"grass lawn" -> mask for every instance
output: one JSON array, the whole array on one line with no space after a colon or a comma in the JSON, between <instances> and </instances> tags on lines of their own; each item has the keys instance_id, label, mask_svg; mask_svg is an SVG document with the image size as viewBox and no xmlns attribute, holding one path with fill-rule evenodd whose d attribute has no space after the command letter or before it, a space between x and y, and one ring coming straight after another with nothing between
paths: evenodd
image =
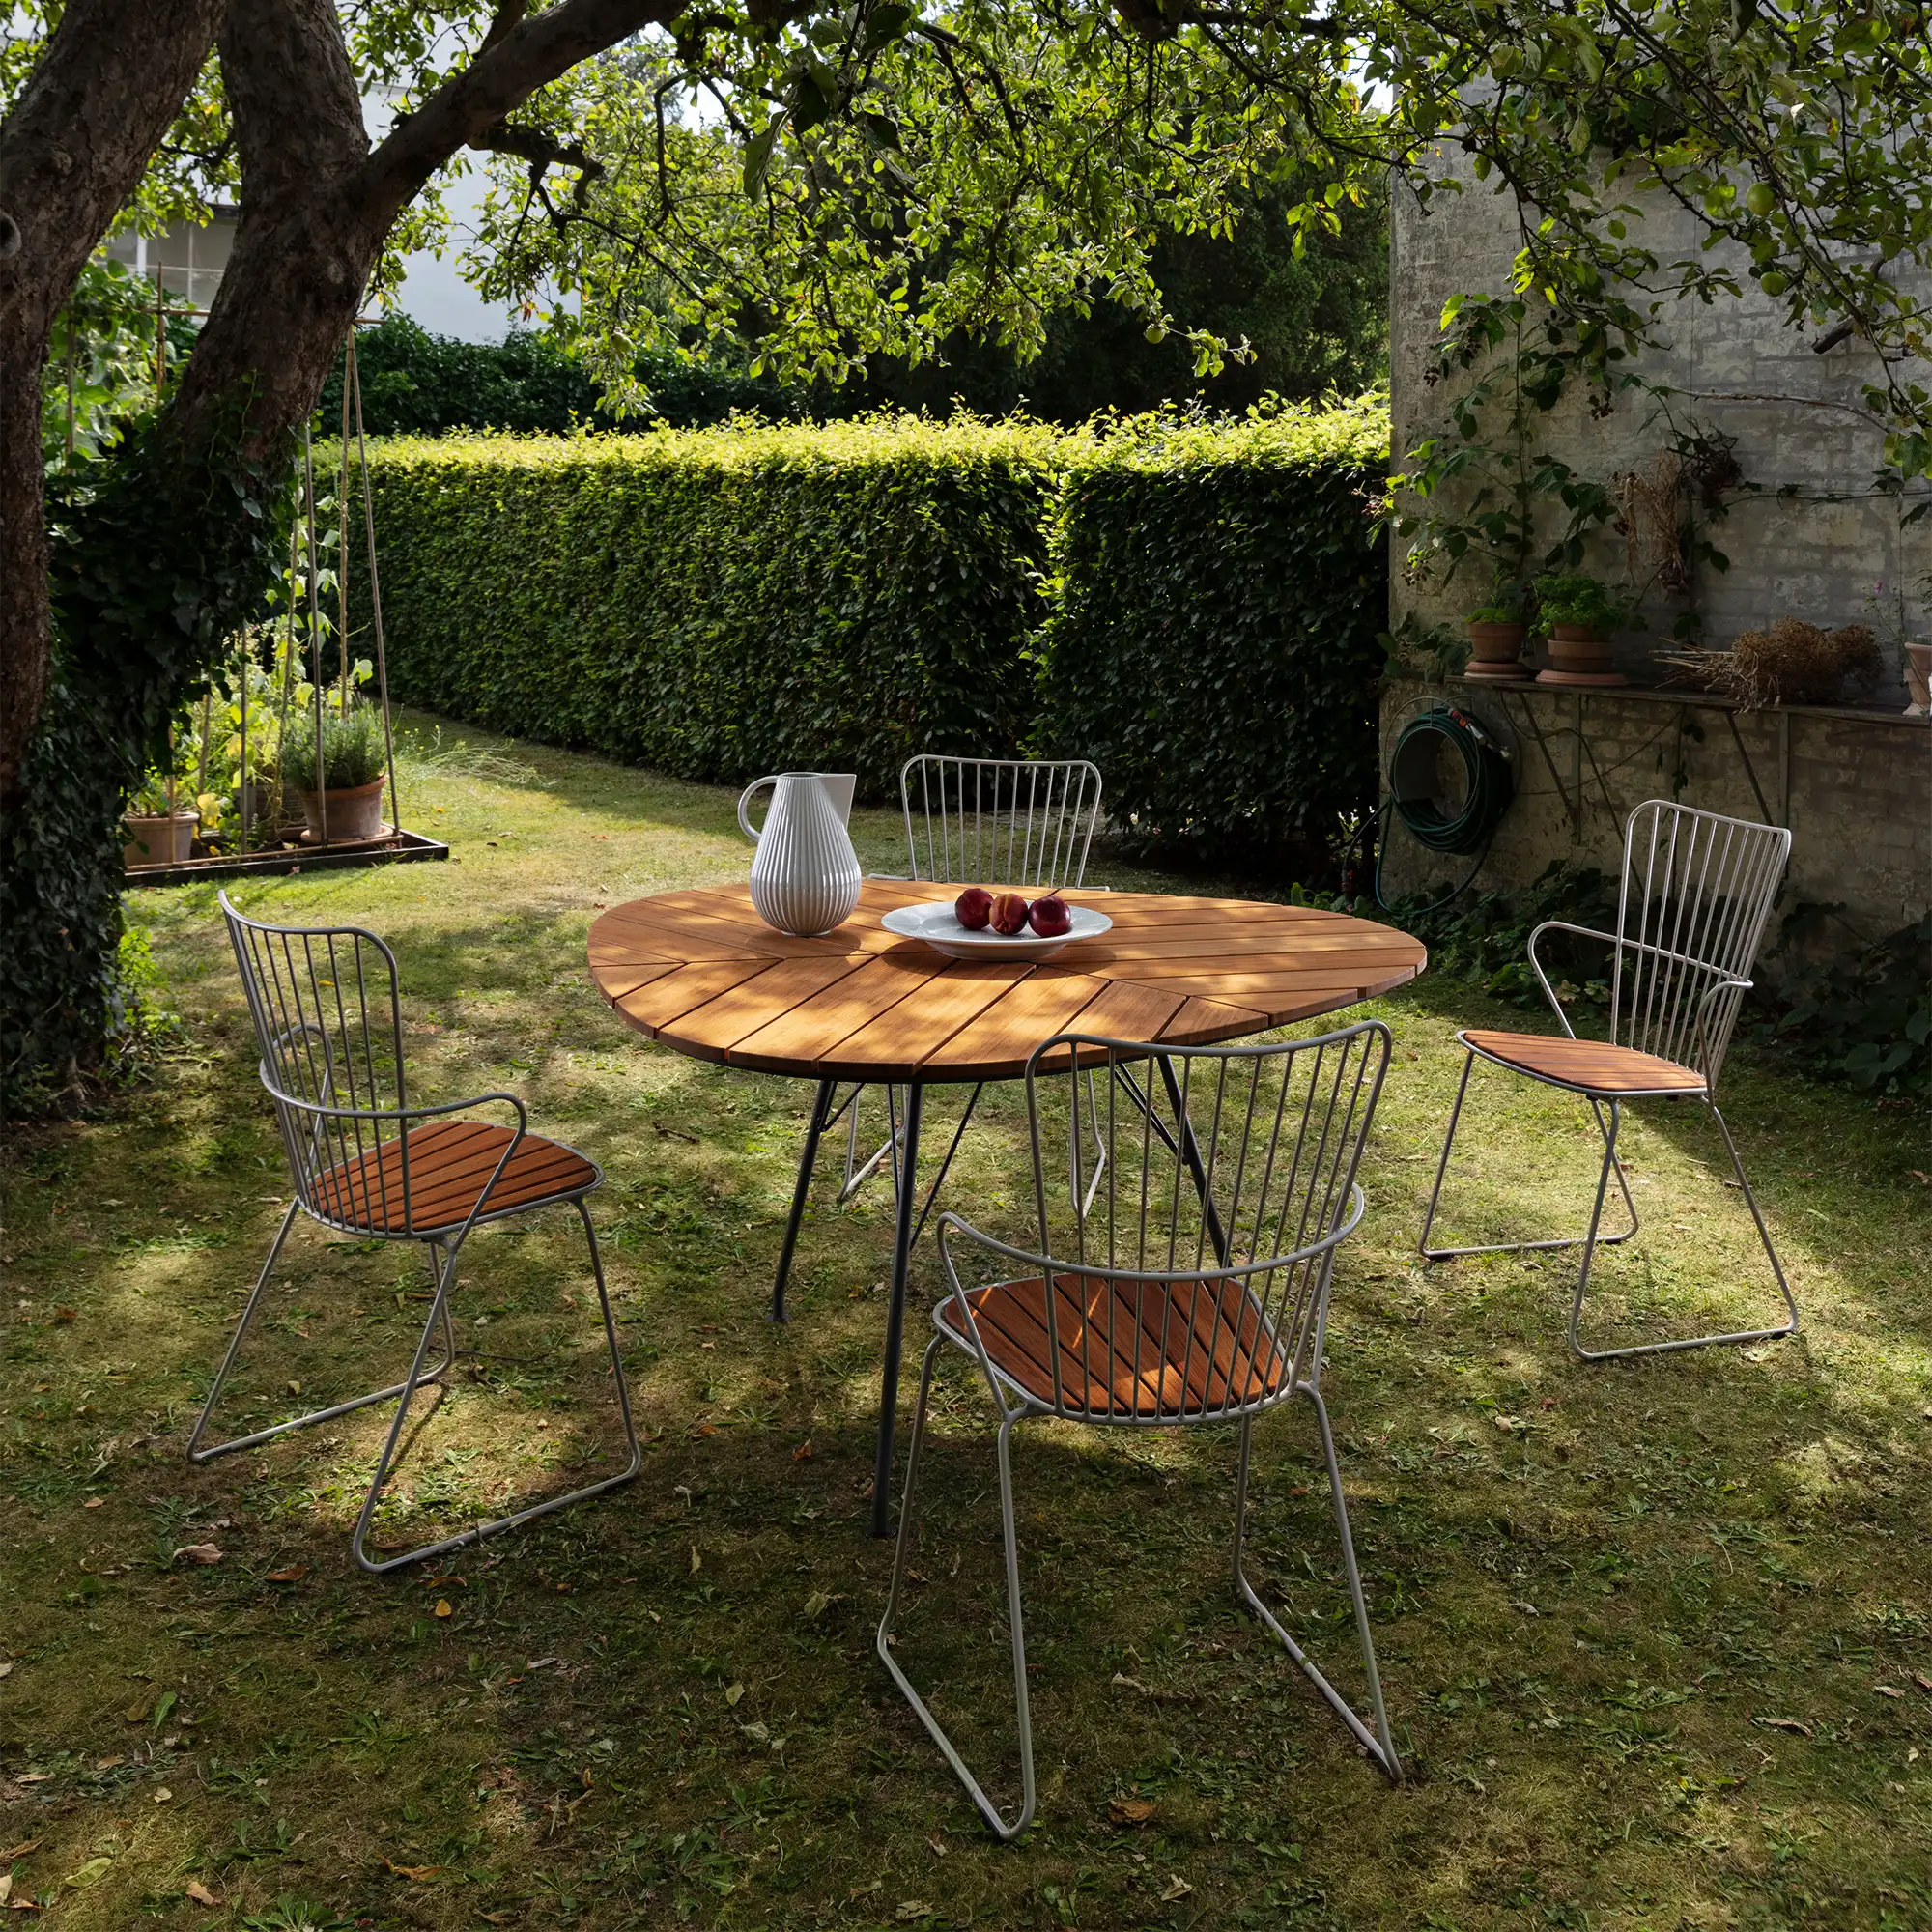
<instances>
[{"instance_id":1,"label":"grass lawn","mask_svg":"<svg viewBox=\"0 0 1932 1932\"><path fill-rule=\"evenodd\" d=\"M387 1412L375 1408L195 1470L182 1447L288 1190L212 887L133 895L179 1033L152 1083L105 1117L14 1130L6 1148L0 1452L0 1859L21 1927L639 1926L1932 1926L1932 1190L1924 1118L1795 1081L1736 1052L1724 1097L1806 1318L1799 1341L1593 1368L1566 1354L1567 1262L1501 1257L1427 1269L1411 1249L1460 1061L1453 1029L1523 1017L1429 978L1384 1004L1397 1053L1365 1175L1370 1216L1339 1262L1327 1381L1407 1785L1387 1787L1227 1585L1231 1434L1024 1429L1016 1451L1042 1804L1027 1841L998 1850L871 1653L890 1550L863 1536L892 1229L883 1186L838 1213L823 1182L802 1243L790 1326L761 1319L810 1095L805 1086L690 1063L629 1033L589 987L582 940L595 905L746 871L728 794L466 732L467 752L413 719L404 810L451 838L453 862L246 884L237 898L269 918L371 924L398 948L419 1098L508 1086L609 1173L594 1200L648 1451L636 1485L424 1574L359 1575L347 1537ZM582 1237L566 1209L476 1236L457 1312L471 1358L420 1432L378 1525L386 1542L599 1469L613 1438ZM1002 1798L1015 1789L987 1402L962 1361L944 1370L917 1591L901 1653ZM1651 1105L1625 1143L1645 1234L1601 1259L1603 1334L1756 1324L1776 1312L1763 1259L1703 1120ZM425 1304L421 1255L303 1231L226 1416L242 1426L397 1378ZM1476 1240L1580 1226L1600 1143L1578 1102L1479 1074L1448 1231ZM1358 1682L1306 1409L1294 1405L1257 1429L1257 1567L1342 1684ZM984 1114L948 1193L961 1209L1010 1221L1023 1166L1012 1095ZM891 816L861 813L862 859L896 870ZM937 1264L922 1246L909 1336L922 1347ZM1097 883L1149 882L1103 861Z\"/></svg>"}]
</instances>

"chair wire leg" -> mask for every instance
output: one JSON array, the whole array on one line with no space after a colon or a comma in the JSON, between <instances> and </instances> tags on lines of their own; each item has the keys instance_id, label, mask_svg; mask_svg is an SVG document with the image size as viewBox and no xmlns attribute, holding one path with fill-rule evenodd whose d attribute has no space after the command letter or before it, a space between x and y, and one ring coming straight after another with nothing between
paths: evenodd
<instances>
[{"instance_id":1,"label":"chair wire leg","mask_svg":"<svg viewBox=\"0 0 1932 1932\"><path fill-rule=\"evenodd\" d=\"M400 1382L203 1449L201 1442L252 1320L257 1313L275 1264L300 1208L298 1202L292 1202L274 1237L256 1283L239 1320L228 1348L189 1438L186 1451L188 1461L198 1464L235 1451L250 1448L287 1432L326 1421L402 1394L409 1384ZM453 1364L457 1352L454 1336L444 1313L444 1360L416 1379L423 1381L437 1381ZM432 1275L437 1271L432 1254Z\"/></svg>"},{"instance_id":2,"label":"chair wire leg","mask_svg":"<svg viewBox=\"0 0 1932 1932\"><path fill-rule=\"evenodd\" d=\"M1589 1361L1675 1352L1711 1346L1739 1345L1784 1338L1796 1332L1800 1323L1798 1307L1725 1122L1714 1102L1703 1096L1723 1139L1736 1175L1790 1318L1787 1323L1777 1327L1719 1333L1595 1350L1582 1348L1577 1335L1584 1287L1588 1271L1588 1250L1576 1294L1569 1328L1570 1346L1578 1356ZM1611 1105L1611 1131L1613 1136L1617 1110Z\"/></svg>"},{"instance_id":3,"label":"chair wire leg","mask_svg":"<svg viewBox=\"0 0 1932 1932\"><path fill-rule=\"evenodd\" d=\"M1237 1596L1279 1640L1346 1724L1359 1746L1393 1782L1402 1783L1404 1776L1389 1728L1365 1599L1347 1515L1345 1496L1332 1431L1320 1390L1303 1382L1298 1389L1315 1407L1328 1477L1331 1504L1352 1603L1357 1636L1369 1689L1375 1729L1370 1729L1259 1597L1244 1574L1243 1551L1251 1445L1251 1418L1242 1423L1237 1469L1233 1571Z\"/></svg>"},{"instance_id":4,"label":"chair wire leg","mask_svg":"<svg viewBox=\"0 0 1932 1932\"><path fill-rule=\"evenodd\" d=\"M820 1142L829 1121L836 1084L824 1079L817 1086L798 1173L793 1199L775 1274L769 1320L777 1324L786 1321L785 1293Z\"/></svg>"},{"instance_id":5,"label":"chair wire leg","mask_svg":"<svg viewBox=\"0 0 1932 1932\"><path fill-rule=\"evenodd\" d=\"M371 1560L364 1549L365 1537L388 1476L416 1388L426 1379L420 1373L431 1336L440 1323L449 1334L449 1302L457 1272L458 1247L452 1244L440 1275L436 1300L419 1339L412 1366L359 1514L351 1549L359 1568L377 1576L480 1541L630 1482L641 1467L641 1447L637 1437L623 1370L620 1348L593 1222L581 1196L574 1201L585 1233L629 1460L621 1471L575 1490L382 1561Z\"/></svg>"},{"instance_id":6,"label":"chair wire leg","mask_svg":"<svg viewBox=\"0 0 1932 1932\"><path fill-rule=\"evenodd\" d=\"M1599 1217L1593 1217L1591 1234L1578 1237L1566 1237L1468 1246L1430 1247L1429 1240L1476 1057L1468 1051L1418 1242L1418 1251L1425 1260L1435 1261L1500 1253L1552 1251L1583 1245L1615 1245L1630 1239L1638 1230L1638 1218L1633 1196L1620 1163L1611 1164L1628 1215L1629 1226L1614 1234L1597 1233ZM1605 1121L1603 1101L1585 1094L1601 1133L1608 1141L1611 1131Z\"/></svg>"},{"instance_id":7,"label":"chair wire leg","mask_svg":"<svg viewBox=\"0 0 1932 1932\"><path fill-rule=\"evenodd\" d=\"M861 1087L855 1090L850 1105L844 1178L835 1205L843 1207L878 1170L895 1146L892 1135L896 1134L895 1089L888 1088L889 1111L889 1138L862 1164L858 1154L860 1103L865 1089Z\"/></svg>"},{"instance_id":8,"label":"chair wire leg","mask_svg":"<svg viewBox=\"0 0 1932 1932\"><path fill-rule=\"evenodd\" d=\"M1016 1714L1022 1776L1022 1805L1016 1818L1009 1824L970 1771L945 1732L892 1654L893 1625L916 1527L919 1475L933 1373L945 1337L936 1335L925 1352L914 1423L892 1577L874 1645L887 1670L921 1719L994 1833L1003 1842L1009 1842L1027 1829L1035 1811L1036 1790L1009 1445L1011 1430L1024 1411L1003 1411L998 1441L1005 1567L1009 1601Z\"/></svg>"},{"instance_id":9,"label":"chair wire leg","mask_svg":"<svg viewBox=\"0 0 1932 1932\"><path fill-rule=\"evenodd\" d=\"M1094 1071L1090 1068L1087 1075L1091 1130L1094 1142L1095 1163L1080 1204L1080 1212L1083 1219L1092 1211L1094 1201L1107 1166L1109 1155L1105 1135L1101 1126L1102 1114L1099 1106Z\"/></svg>"}]
</instances>

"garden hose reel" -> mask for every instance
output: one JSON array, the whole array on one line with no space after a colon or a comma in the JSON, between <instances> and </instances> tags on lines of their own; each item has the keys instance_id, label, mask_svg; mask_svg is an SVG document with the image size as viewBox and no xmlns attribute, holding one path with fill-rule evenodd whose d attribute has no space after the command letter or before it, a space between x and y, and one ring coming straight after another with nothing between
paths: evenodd
<instances>
[{"instance_id":1,"label":"garden hose reel","mask_svg":"<svg viewBox=\"0 0 1932 1932\"><path fill-rule=\"evenodd\" d=\"M1467 875L1435 905L1446 904L1471 882L1484 862L1497 827L1514 797L1513 747L1504 742L1503 733L1456 704L1438 700L1428 703L1401 726L1389 758L1383 810L1384 835L1377 846L1376 899L1386 908L1381 876L1387 843L1386 821L1394 817L1427 852L1475 857ZM1461 797L1443 783L1444 763L1462 775Z\"/></svg>"}]
</instances>

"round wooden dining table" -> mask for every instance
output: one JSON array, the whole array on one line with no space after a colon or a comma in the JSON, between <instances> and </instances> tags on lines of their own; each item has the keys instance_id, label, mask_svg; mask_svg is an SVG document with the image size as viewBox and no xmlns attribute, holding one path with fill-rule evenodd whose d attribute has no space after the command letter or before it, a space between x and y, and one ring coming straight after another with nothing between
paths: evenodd
<instances>
[{"instance_id":1,"label":"round wooden dining table","mask_svg":"<svg viewBox=\"0 0 1932 1932\"><path fill-rule=\"evenodd\" d=\"M872 1532L886 1535L906 1291L911 1250L922 1223L917 1172L924 1087L1018 1079L1040 1043L1068 1030L1182 1047L1224 1041L1333 1011L1405 984L1424 969L1426 949L1409 935L1358 918L1278 903L1073 890L1062 895L1106 913L1113 929L1038 963L952 959L882 927L882 915L895 907L956 898L960 884L868 879L851 919L824 937L794 938L763 924L744 884L669 892L609 909L591 924L587 948L592 980L620 1017L646 1036L694 1058L818 1083L774 1290L774 1319L784 1320L783 1294L821 1136L837 1116L838 1084L891 1084L906 1091L893 1138L896 1215L873 1488Z\"/></svg>"}]
</instances>

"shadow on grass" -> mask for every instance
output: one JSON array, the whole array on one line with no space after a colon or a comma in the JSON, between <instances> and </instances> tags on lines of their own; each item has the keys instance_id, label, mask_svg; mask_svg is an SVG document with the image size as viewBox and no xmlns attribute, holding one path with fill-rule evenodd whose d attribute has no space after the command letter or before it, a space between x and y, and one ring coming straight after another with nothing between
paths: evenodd
<instances>
[{"instance_id":1,"label":"shadow on grass","mask_svg":"<svg viewBox=\"0 0 1932 1932\"><path fill-rule=\"evenodd\" d=\"M1412 1248L1461 1062L1453 1028L1524 1018L1429 981L1374 1009L1395 1027L1398 1056L1368 1160L1369 1221L1341 1256L1326 1376L1394 1723L1416 1778L1389 1791L1294 1668L1234 1605L1226 1577L1233 1480L1229 1432L1022 1431L1016 1462L1044 1809L1024 1846L999 1852L871 1654L890 1554L864 1537L892 1222L882 1187L837 1213L828 1149L786 1329L761 1320L810 1091L682 1061L641 1042L603 1009L582 969L590 897L743 872L729 797L519 745L541 788L434 776L461 863L251 886L270 916L367 924L398 943L414 1073L424 1092L519 1086L539 1129L583 1146L611 1176L594 1201L649 1455L637 1484L419 1575L360 1577L346 1543L384 1409L190 1470L181 1446L288 1188L211 895L145 895L141 913L186 1025L180 1052L116 1115L15 1134L1 1161L8 1296L0 1314L0 1576L8 1605L0 1701L0 1851L14 1845L14 1888L79 1929L272 1922L278 1894L367 1925L1410 1926L1887 1924L1932 1919L1922 1854L1932 1831L1932 1565L1922 1531L1932 1293L1923 1266L1926 1202L1892 1117L1735 1058L1723 1100L1804 1307L1805 1344L1583 1368L1563 1350L1564 1262L1422 1266ZM457 1306L463 1340L499 1354L426 1419L402 1476L413 1520L457 1520L502 1481L560 1484L610 1439L588 1273L566 1220L476 1241ZM1013 1762L987 1406L963 1364L944 1372L907 1657L991 1777ZM399 1373L425 1308L419 1256L303 1240L240 1396L268 1415ZM1754 1236L1692 1122L1655 1107L1635 1115L1629 1151L1647 1227L1605 1283L1647 1321L1758 1301ZM1498 1079L1486 1095L1457 1212L1468 1226L1535 1231L1585 1206L1600 1144L1580 1104ZM1258 1432L1260 1568L1348 1683L1353 1661L1307 1418L1286 1411ZM1026 1198L1016 1095L1001 1094L979 1116L949 1198L995 1226ZM915 1263L914 1354L938 1283L924 1249ZM1152 1803L1144 1825L1109 1813L1126 1795Z\"/></svg>"}]
</instances>

